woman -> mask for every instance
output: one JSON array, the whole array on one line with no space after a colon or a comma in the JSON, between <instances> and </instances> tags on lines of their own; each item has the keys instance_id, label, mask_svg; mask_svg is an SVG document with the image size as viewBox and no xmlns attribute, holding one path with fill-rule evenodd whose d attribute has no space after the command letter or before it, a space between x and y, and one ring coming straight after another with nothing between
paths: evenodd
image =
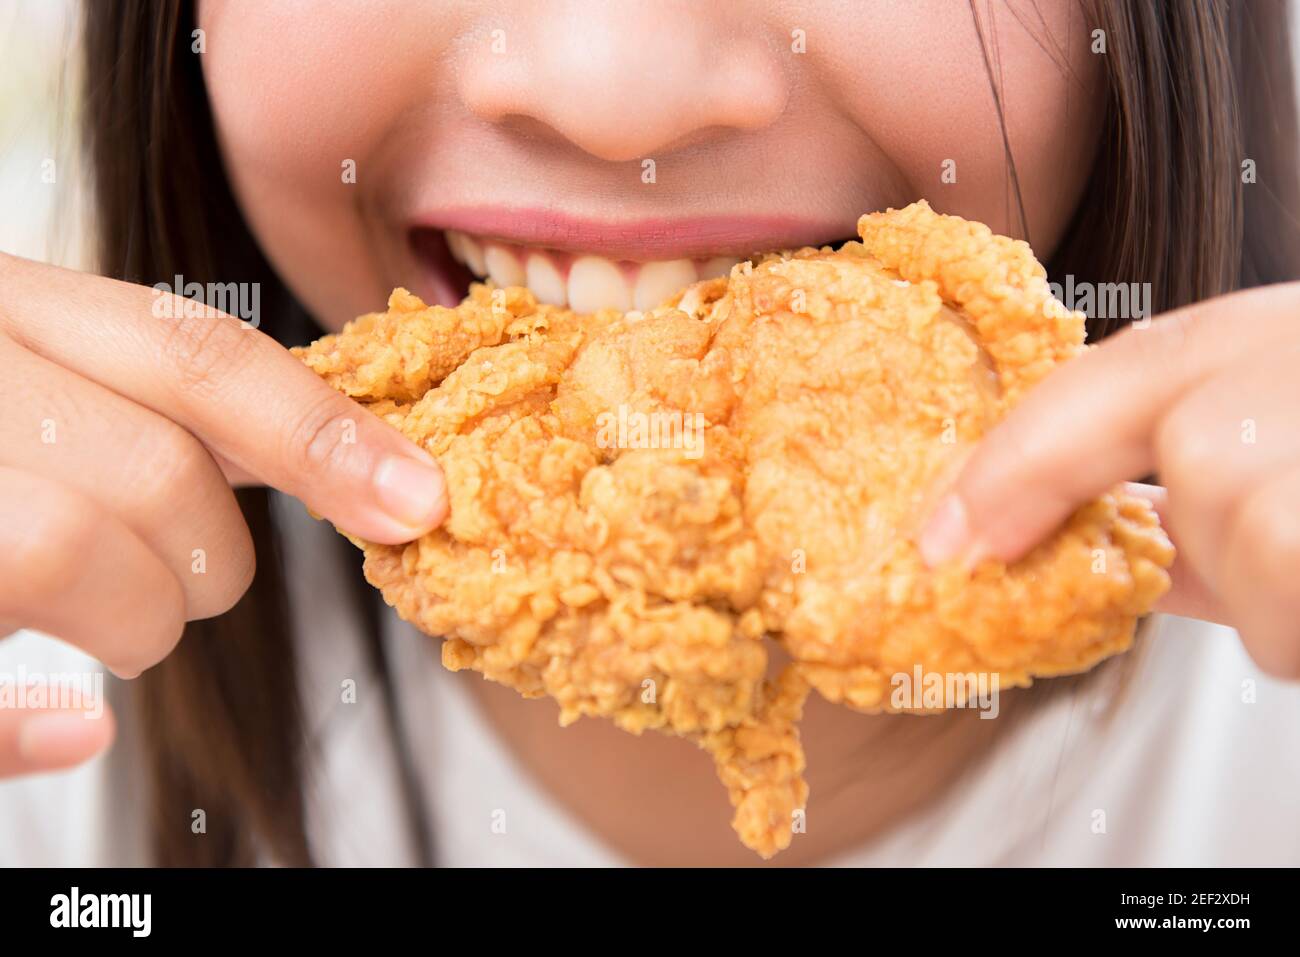
<instances>
[{"instance_id":1,"label":"woman","mask_svg":"<svg viewBox=\"0 0 1300 957\"><path fill-rule=\"evenodd\" d=\"M124 283L7 258L0 262L0 343L16 386L3 420L0 620L56 634L105 664L119 739L107 756L63 775L17 777L72 765L104 750L115 721L38 709L0 711L5 858L34 863L745 863L706 759L688 745L589 723L557 730L550 706L438 671L436 647L378 610L352 556L294 498L345 529L378 542L404 542L444 519L446 494L435 462L316 381L282 350L376 307L395 284L453 303L469 279L449 252L505 280L584 308L652 295L653 278L755 249L843 240L860 212L927 198L937 207L1029 239L1056 281L1147 283L1155 311L1181 310L1110 339L1047 381L977 451L920 538L926 554L1016 557L1042 538L1078 503L1121 480L1156 474L1162 513L1180 550L1176 586L1135 653L1075 678L1008 695L995 722L964 712L923 720L856 715L815 701L803 726L814 798L808 825L782 863L1293 863L1300 791L1296 689L1262 678L1300 676L1290 577L1300 545L1300 407L1290 326L1298 310L1294 107L1282 4L944 1L870 6L117 3L87 6L87 129L96 171L103 273ZM154 283L236 283L256 294L258 332L216 319L158 319ZM59 671L60 648L25 635L0 647L11 667ZM1124 322L1091 316L1096 341ZM356 442L337 443L340 420L356 420Z\"/></svg>"}]
</instances>

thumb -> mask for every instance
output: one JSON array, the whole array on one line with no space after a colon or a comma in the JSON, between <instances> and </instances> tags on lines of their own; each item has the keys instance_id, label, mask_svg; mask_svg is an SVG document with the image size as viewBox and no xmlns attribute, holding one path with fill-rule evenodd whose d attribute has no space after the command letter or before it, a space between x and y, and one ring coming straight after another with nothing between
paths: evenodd
<instances>
[{"instance_id":1,"label":"thumb","mask_svg":"<svg viewBox=\"0 0 1300 957\"><path fill-rule=\"evenodd\" d=\"M972 564L989 557L1014 562L1052 532L1079 506L1124 481L1139 479L1156 471L1155 437L1162 417L1186 392L1220 370L1275 340L1286 341L1294 334L1287 323L1267 321L1289 295L1284 287L1266 287L1205 302L1130 328L1056 369L1032 390L979 443L923 528L917 543L928 565L956 559Z\"/></svg>"},{"instance_id":2,"label":"thumb","mask_svg":"<svg viewBox=\"0 0 1300 957\"><path fill-rule=\"evenodd\" d=\"M334 390L273 339L219 310L159 290L0 256L0 327L31 351L173 421L194 435L222 465L229 479L255 479L298 498L343 529L369 541L393 544L412 540L442 522L448 509L444 475L430 455L361 405Z\"/></svg>"}]
</instances>

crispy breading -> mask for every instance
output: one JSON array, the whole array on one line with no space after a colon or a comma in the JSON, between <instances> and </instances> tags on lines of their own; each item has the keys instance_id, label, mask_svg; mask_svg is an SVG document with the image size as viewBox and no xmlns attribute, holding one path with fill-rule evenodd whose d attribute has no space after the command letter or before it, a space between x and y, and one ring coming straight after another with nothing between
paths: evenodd
<instances>
[{"instance_id":1,"label":"crispy breading","mask_svg":"<svg viewBox=\"0 0 1300 957\"><path fill-rule=\"evenodd\" d=\"M537 303L529 291L476 285L458 308L427 307L404 289L393 292L387 313L365 316L298 353L327 381L389 421L439 460L447 476L451 515L443 527L402 547L364 543L366 576L406 620L444 640L443 663L560 702L561 722L602 715L635 734L649 728L687 736L712 753L736 811L733 825L744 842L766 857L787 846L807 795L797 723L808 690L865 711L915 710L915 702L892 699L895 675L991 673L1001 689L1088 667L1129 646L1136 621L1168 587L1173 551L1148 504L1117 489L1077 511L1056 534L1019 562L926 568L914 540L920 520L963 454L1035 381L1085 348L1083 318L1052 301L1043 270L1027 246L919 204L861 218L862 243L769 257L734 268L729 278L697 284L650 313L580 315ZM769 679L770 641L779 644L790 662Z\"/></svg>"}]
</instances>

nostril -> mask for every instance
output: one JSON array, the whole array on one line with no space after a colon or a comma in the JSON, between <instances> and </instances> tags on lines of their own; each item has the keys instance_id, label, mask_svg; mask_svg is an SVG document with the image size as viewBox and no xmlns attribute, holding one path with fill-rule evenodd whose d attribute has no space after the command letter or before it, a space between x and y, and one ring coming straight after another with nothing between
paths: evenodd
<instances>
[{"instance_id":1,"label":"nostril","mask_svg":"<svg viewBox=\"0 0 1300 957\"><path fill-rule=\"evenodd\" d=\"M690 29L660 22L647 11L644 30L620 17L618 22L585 24L575 36L517 38L513 54L467 57L456 72L458 94L469 112L497 129L534 142L564 141L603 162L627 162L658 158L689 145L771 125L784 113L790 96L791 77L783 59L769 45L750 38L692 36ZM592 20L601 21L605 15L592 13Z\"/></svg>"}]
</instances>

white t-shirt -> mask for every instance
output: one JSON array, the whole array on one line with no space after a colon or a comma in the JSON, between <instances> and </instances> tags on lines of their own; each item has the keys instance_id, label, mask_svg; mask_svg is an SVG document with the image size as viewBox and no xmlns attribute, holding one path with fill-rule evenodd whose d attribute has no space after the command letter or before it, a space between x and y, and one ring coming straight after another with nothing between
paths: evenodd
<instances>
[{"instance_id":1,"label":"white t-shirt","mask_svg":"<svg viewBox=\"0 0 1300 957\"><path fill-rule=\"evenodd\" d=\"M1089 691L1057 695L1012 728L983 762L939 801L865 846L844 849L829 865L1288 865L1300 864L1300 687L1262 677L1229 628L1159 615L1151 620L1142 659L1117 704ZM407 865L417 860L378 681L367 661L332 529L307 517L298 504L280 499L301 672L300 680L311 749L308 827L316 859L328 865ZM619 866L621 858L541 789L491 732L464 683L478 676L448 674L439 665L437 644L393 617L386 624L385 642L399 685L401 716L423 791L439 864L458 866ZM130 705L130 687L109 677L107 694L121 718L118 741L110 753L74 770L0 783L0 865L134 865L147 863L147 787ZM0 641L0 677L100 671L90 659L67 646L31 632ZM494 810L509 808L508 836L489 827ZM355 702L345 700L345 682L355 682Z\"/></svg>"}]
</instances>

